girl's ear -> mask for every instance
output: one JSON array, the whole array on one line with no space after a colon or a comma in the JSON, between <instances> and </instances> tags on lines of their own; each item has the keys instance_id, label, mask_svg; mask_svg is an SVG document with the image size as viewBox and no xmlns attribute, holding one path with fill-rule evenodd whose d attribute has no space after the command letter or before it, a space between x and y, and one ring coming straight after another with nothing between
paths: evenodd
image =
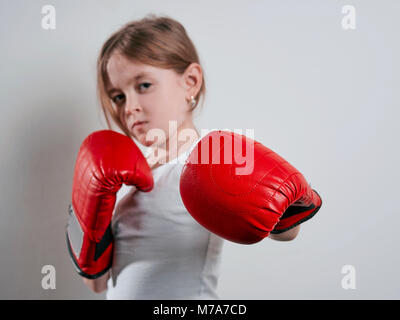
<instances>
[{"instance_id":1,"label":"girl's ear","mask_svg":"<svg viewBox=\"0 0 400 320\"><path fill-rule=\"evenodd\" d=\"M191 96L196 96L200 89L202 84L202 70L201 66L197 63L191 63L186 69L184 74L185 84L188 91L188 95Z\"/></svg>"}]
</instances>

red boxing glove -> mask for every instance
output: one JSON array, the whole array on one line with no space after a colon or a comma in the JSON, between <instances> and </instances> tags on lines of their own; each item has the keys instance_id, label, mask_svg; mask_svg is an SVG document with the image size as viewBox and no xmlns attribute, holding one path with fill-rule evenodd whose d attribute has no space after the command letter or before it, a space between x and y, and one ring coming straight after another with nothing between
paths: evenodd
<instances>
[{"instance_id":1,"label":"red boxing glove","mask_svg":"<svg viewBox=\"0 0 400 320\"><path fill-rule=\"evenodd\" d=\"M198 223L210 231L228 240L243 244L250 244L258 242L268 236L271 232L276 233L285 231L312 217L318 210L321 205L320 197L312 190L302 174L281 157L261 144L245 136L230 132L220 131L213 131L200 140L191 151L182 170L180 181L180 191L183 203L188 211ZM284 213L290 206L295 204L296 208L285 218ZM297 210L305 206L308 210ZM244 149L246 156L242 157Z\"/></svg>"},{"instance_id":2,"label":"red boxing glove","mask_svg":"<svg viewBox=\"0 0 400 320\"><path fill-rule=\"evenodd\" d=\"M136 186L140 191L150 191L153 187L153 179L151 170L140 150L131 138L110 130L101 130L91 134L82 142L75 165L72 193L72 204L69 208L69 220L67 228L67 243L70 255L79 274L84 277L91 279L99 278L112 266L113 240L111 229L111 221L116 199L116 194L123 184Z\"/></svg>"},{"instance_id":3,"label":"red boxing glove","mask_svg":"<svg viewBox=\"0 0 400 320\"><path fill-rule=\"evenodd\" d=\"M309 190L310 190L308 195L304 196L298 201L291 205L289 207L283 214L280 219L280 220L271 232L271 234L278 234L287 231L300 224L308 220L314 216L318 211L322 205L322 200L319 194L314 190L310 186ZM308 202L304 202L305 199Z\"/></svg>"}]
</instances>

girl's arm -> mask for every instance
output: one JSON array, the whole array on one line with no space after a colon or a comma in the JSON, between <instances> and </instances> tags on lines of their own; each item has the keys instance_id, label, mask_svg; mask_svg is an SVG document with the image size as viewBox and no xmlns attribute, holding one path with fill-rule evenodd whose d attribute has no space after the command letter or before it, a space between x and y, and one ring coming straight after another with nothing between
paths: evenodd
<instances>
[{"instance_id":1,"label":"girl's arm","mask_svg":"<svg viewBox=\"0 0 400 320\"><path fill-rule=\"evenodd\" d=\"M83 281L85 285L89 287L92 291L96 293L100 293L107 289L107 280L109 279L110 275L110 271L109 271L100 277L96 279L91 279L83 278Z\"/></svg>"},{"instance_id":2,"label":"girl's arm","mask_svg":"<svg viewBox=\"0 0 400 320\"><path fill-rule=\"evenodd\" d=\"M300 230L300 225L299 225L295 227L285 232L284 232L277 234L270 234L269 237L271 239L279 241L290 241L296 238Z\"/></svg>"}]
</instances>

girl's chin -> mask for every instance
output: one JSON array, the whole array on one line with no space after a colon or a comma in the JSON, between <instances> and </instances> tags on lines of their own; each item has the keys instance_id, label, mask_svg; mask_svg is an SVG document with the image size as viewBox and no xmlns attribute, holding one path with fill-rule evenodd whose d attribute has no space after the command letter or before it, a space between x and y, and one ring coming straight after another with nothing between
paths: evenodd
<instances>
[{"instance_id":1,"label":"girl's chin","mask_svg":"<svg viewBox=\"0 0 400 320\"><path fill-rule=\"evenodd\" d=\"M153 141L149 141L143 140L145 141L141 142L143 146L144 145L145 147L149 147L153 145L155 143Z\"/></svg>"},{"instance_id":2,"label":"girl's chin","mask_svg":"<svg viewBox=\"0 0 400 320\"><path fill-rule=\"evenodd\" d=\"M139 135L133 135L136 140L141 144L146 147L149 147L153 145L156 141L151 141L153 140L146 139L146 134L143 134Z\"/></svg>"},{"instance_id":3,"label":"girl's chin","mask_svg":"<svg viewBox=\"0 0 400 320\"><path fill-rule=\"evenodd\" d=\"M165 143L165 137L159 137L152 135L148 135L149 130L143 131L145 130L140 130L139 132L137 131L132 132L132 136L141 144L146 147L161 145L161 144Z\"/></svg>"}]
</instances>

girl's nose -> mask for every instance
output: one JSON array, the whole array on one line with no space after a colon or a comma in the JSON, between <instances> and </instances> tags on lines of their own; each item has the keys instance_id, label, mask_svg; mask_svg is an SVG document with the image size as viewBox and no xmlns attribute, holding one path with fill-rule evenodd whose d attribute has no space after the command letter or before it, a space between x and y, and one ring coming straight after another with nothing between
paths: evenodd
<instances>
[{"instance_id":1,"label":"girl's nose","mask_svg":"<svg viewBox=\"0 0 400 320\"><path fill-rule=\"evenodd\" d=\"M129 115L134 114L136 112L140 111L141 109L137 100L131 99L127 99L126 108L126 114Z\"/></svg>"}]
</instances>

